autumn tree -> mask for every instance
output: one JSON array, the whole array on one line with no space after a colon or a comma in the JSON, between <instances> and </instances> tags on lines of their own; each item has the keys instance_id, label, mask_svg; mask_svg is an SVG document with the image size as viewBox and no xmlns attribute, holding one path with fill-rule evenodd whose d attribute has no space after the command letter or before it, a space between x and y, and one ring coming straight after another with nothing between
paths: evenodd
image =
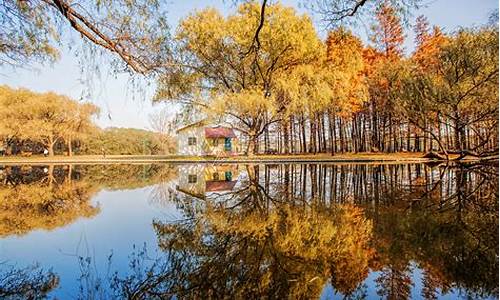
<instances>
[{"instance_id":1,"label":"autumn tree","mask_svg":"<svg viewBox=\"0 0 500 300\"><path fill-rule=\"evenodd\" d=\"M376 18L377 22L373 25L372 30L371 40L377 50L381 52L385 57L385 58L390 60L400 58L403 53L403 43L405 37L400 19L396 13L395 8L386 2L385 2L376 10Z\"/></svg>"},{"instance_id":2,"label":"autumn tree","mask_svg":"<svg viewBox=\"0 0 500 300\"><path fill-rule=\"evenodd\" d=\"M334 86L334 95L327 110L329 116L331 152L334 153L335 149L335 116L342 118L352 119L354 123L359 118L355 115L361 111L368 100L369 100L368 87L366 80L366 75L363 71L365 67L365 62L363 58L363 46L361 40L352 33L341 27L329 33L326 42L327 50L325 68L336 73L338 77ZM341 151L345 150L343 123L339 121L340 145ZM353 134L353 140L358 139L358 143L361 144L361 136ZM359 123L356 127L359 127Z\"/></svg>"},{"instance_id":3,"label":"autumn tree","mask_svg":"<svg viewBox=\"0 0 500 300\"><path fill-rule=\"evenodd\" d=\"M330 147L333 153L334 128L332 124L336 115L349 117L360 109L367 98L367 92L362 73L363 66L361 41L343 27L329 33L325 46L318 60L314 63L302 65L285 72L278 77L277 82L278 92L276 93L279 102L285 103L286 108L283 118L285 122L282 126L284 133L285 152L288 152L288 131L293 131L287 124L292 123L295 117L302 118L306 117L309 121L309 153L325 152L327 148L327 136L329 136ZM302 129L302 137L306 138L305 125Z\"/></svg>"},{"instance_id":4,"label":"autumn tree","mask_svg":"<svg viewBox=\"0 0 500 300\"><path fill-rule=\"evenodd\" d=\"M189 106L200 106L210 111L214 100L218 108L227 103L227 107L222 109L224 114L234 127L249 137L249 154L256 152L256 141L268 125L279 121L279 113L285 108L279 106L275 99L275 78L279 72L313 61L317 58L321 45L309 17L305 15L299 16L293 9L277 4L268 6L265 11L266 20L259 32L258 47L251 47L255 43L254 24L259 24L261 8L256 2L250 2L239 5L236 14L225 17L213 9L206 9L189 16L180 23L175 39L178 44L176 54L177 68L160 76L156 100L174 100ZM236 97L240 93L251 95L255 105L244 96Z\"/></svg>"},{"instance_id":5,"label":"autumn tree","mask_svg":"<svg viewBox=\"0 0 500 300\"><path fill-rule=\"evenodd\" d=\"M426 17L422 15L417 18L414 28L415 34L415 50L412 55L412 59L418 66L426 71L431 71L436 70L438 62L438 57L440 49L445 45L447 39L438 26L435 26L431 31Z\"/></svg>"},{"instance_id":6,"label":"autumn tree","mask_svg":"<svg viewBox=\"0 0 500 300\"><path fill-rule=\"evenodd\" d=\"M401 93L397 95L403 102L403 113L409 116L418 127L426 128L422 125L427 119L438 118L439 122L451 127L454 134L453 138L454 142L452 148L463 155L468 151L486 151L490 146L491 137L498 136L498 32L496 28L487 27L478 29L462 29L448 39L439 49L434 66L429 65L425 68L419 67L420 60L417 55L416 64L403 69L399 74L403 79ZM432 135L434 140L438 142L442 151L444 147L439 139L440 130ZM470 144L471 139L475 140L474 147Z\"/></svg>"},{"instance_id":7,"label":"autumn tree","mask_svg":"<svg viewBox=\"0 0 500 300\"><path fill-rule=\"evenodd\" d=\"M400 62L403 54L403 50L404 34L400 19L396 13L395 8L391 6L387 3L383 3L377 11L376 16L377 21L372 27L372 31L371 40L374 47L369 47L364 51L365 65L365 73L368 79L368 84L370 97L371 129L371 136L372 150L387 150L394 151L394 140L386 142L386 128L389 128L389 138L394 139L393 134L393 112L394 104L389 96L392 86L396 83L395 78L391 73L387 72L387 68Z\"/></svg>"},{"instance_id":8,"label":"autumn tree","mask_svg":"<svg viewBox=\"0 0 500 300\"><path fill-rule=\"evenodd\" d=\"M65 129L63 134L63 138L66 142L69 156L71 156L73 152L73 142L75 138L81 140L92 137L94 133L98 131L96 126L93 122L93 117L99 113L99 108L93 104L87 103L80 103L73 101L68 102L68 107L65 111L66 116L64 118Z\"/></svg>"},{"instance_id":9,"label":"autumn tree","mask_svg":"<svg viewBox=\"0 0 500 300\"><path fill-rule=\"evenodd\" d=\"M37 93L24 89L13 89L3 85L0 89L0 134L7 140L14 137L20 139L27 139L41 143L49 151L49 155L54 156L54 145L58 142L69 136L71 140L78 135L83 133L91 126L91 122L90 118L98 111L97 107L91 104L81 104L67 97L50 92L46 93Z\"/></svg>"}]
</instances>

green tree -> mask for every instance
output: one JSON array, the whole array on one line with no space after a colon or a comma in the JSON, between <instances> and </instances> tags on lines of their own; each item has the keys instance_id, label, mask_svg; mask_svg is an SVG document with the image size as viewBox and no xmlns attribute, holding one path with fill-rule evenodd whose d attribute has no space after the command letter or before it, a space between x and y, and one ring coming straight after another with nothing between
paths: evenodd
<instances>
[{"instance_id":1,"label":"green tree","mask_svg":"<svg viewBox=\"0 0 500 300\"><path fill-rule=\"evenodd\" d=\"M160 136L154 132L140 129L130 128L114 128L98 129L92 134L86 136L82 147L81 152L85 154L104 154L102 153L113 155L145 155L164 154L168 153L169 149L165 149Z\"/></svg>"}]
</instances>

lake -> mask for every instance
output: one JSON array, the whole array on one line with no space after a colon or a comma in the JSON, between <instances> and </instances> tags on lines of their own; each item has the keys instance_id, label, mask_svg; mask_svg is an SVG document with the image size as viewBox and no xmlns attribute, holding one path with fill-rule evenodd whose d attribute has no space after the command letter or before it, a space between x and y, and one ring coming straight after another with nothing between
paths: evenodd
<instances>
[{"instance_id":1,"label":"lake","mask_svg":"<svg viewBox=\"0 0 500 300\"><path fill-rule=\"evenodd\" d=\"M463 164L277 164L247 165L193 164L0 166L0 298L117 299L211 298L370 299L454 299L459 298L498 299L498 165Z\"/></svg>"}]
</instances>

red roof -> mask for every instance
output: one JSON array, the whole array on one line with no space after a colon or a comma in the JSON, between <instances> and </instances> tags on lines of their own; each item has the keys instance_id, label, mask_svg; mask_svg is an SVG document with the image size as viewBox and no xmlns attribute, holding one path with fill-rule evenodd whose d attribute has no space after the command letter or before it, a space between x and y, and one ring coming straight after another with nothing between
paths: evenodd
<instances>
[{"instance_id":1,"label":"red roof","mask_svg":"<svg viewBox=\"0 0 500 300\"><path fill-rule=\"evenodd\" d=\"M206 181L206 192L225 191L231 191L235 185L236 183L236 181Z\"/></svg>"},{"instance_id":2,"label":"red roof","mask_svg":"<svg viewBox=\"0 0 500 300\"><path fill-rule=\"evenodd\" d=\"M205 129L204 127L205 133L205 137L210 138L218 138L222 137L227 138L235 138L236 136L233 130L233 129L225 127L206 127Z\"/></svg>"}]
</instances>

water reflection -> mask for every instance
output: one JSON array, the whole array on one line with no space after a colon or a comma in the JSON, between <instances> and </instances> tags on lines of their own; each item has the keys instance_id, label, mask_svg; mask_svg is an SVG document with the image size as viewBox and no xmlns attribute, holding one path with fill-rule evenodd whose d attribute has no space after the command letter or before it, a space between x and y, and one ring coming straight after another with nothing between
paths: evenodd
<instances>
[{"instance_id":1,"label":"water reflection","mask_svg":"<svg viewBox=\"0 0 500 300\"><path fill-rule=\"evenodd\" d=\"M4 170L0 190L3 199L15 199L1 202L0 213L1 235L22 234L34 229L49 229L66 224L78 217L91 217L99 212L99 207L91 204L92 195L103 189L119 190L154 185L152 193L146 196L156 203L175 203L181 217L174 220L158 218L151 221L161 255L152 260L146 250L137 250L130 258L129 269L121 269L104 279L94 276L86 281L81 298L94 295L96 290L110 298L158 299L176 296L180 298L316 298L328 296L329 291L346 298L435 299L445 294L477 298L498 297L498 166L469 164L432 166L420 165L329 165L283 164L279 165L155 165L58 167L51 170L41 168ZM81 270L89 268L91 260L81 260ZM33 189L30 195L21 189Z\"/></svg>"},{"instance_id":2,"label":"water reflection","mask_svg":"<svg viewBox=\"0 0 500 300\"><path fill-rule=\"evenodd\" d=\"M295 297L317 297L328 280L336 291L346 296L363 295L363 282L370 272L377 272L376 285L378 295L391 299L408 299L415 284L412 274L416 266L422 273L420 297L432 299L454 290L475 298L498 295L498 170L492 166L457 165L432 168L421 165L363 165L345 166L311 165L280 165L275 166L248 166L237 187L229 195L205 194L204 210L185 209L186 222L170 223L154 222L161 248L179 255L179 260L189 262L178 271L180 281L174 290L176 294L193 296L240 297L245 295L282 297L291 295ZM176 201L185 202L185 197L179 197Z\"/></svg>"},{"instance_id":3,"label":"water reflection","mask_svg":"<svg viewBox=\"0 0 500 300\"><path fill-rule=\"evenodd\" d=\"M59 283L59 277L50 271L46 271L36 266L32 266L24 268L17 268L13 266L2 266L6 263L1 263L3 271L0 274L0 299L41 299L47 297L47 295L57 287Z\"/></svg>"},{"instance_id":4,"label":"water reflection","mask_svg":"<svg viewBox=\"0 0 500 300\"><path fill-rule=\"evenodd\" d=\"M35 229L51 230L68 224L81 217L89 218L98 213L99 208L90 204L90 200L95 191L87 181L73 181L71 168L58 168L50 167L10 167L3 169L0 178L0 200L0 237L12 235L23 235Z\"/></svg>"},{"instance_id":5,"label":"water reflection","mask_svg":"<svg viewBox=\"0 0 500 300\"><path fill-rule=\"evenodd\" d=\"M52 230L72 223L81 218L91 218L100 212L99 206L91 203L92 197L103 189L119 190L136 188L151 185L159 181L166 180L175 176L175 170L170 166L164 166L154 165L150 166L138 165L116 166L109 165L77 166L70 165L62 166L48 165L50 166L8 166L0 169L0 238L12 235L23 235L35 230Z\"/></svg>"},{"instance_id":6,"label":"water reflection","mask_svg":"<svg viewBox=\"0 0 500 300\"><path fill-rule=\"evenodd\" d=\"M205 199L207 194L218 192L228 192L232 191L237 182L239 171L239 165L234 164L230 165L184 165L178 166L178 173L176 190L188 195L201 199Z\"/></svg>"}]
</instances>

